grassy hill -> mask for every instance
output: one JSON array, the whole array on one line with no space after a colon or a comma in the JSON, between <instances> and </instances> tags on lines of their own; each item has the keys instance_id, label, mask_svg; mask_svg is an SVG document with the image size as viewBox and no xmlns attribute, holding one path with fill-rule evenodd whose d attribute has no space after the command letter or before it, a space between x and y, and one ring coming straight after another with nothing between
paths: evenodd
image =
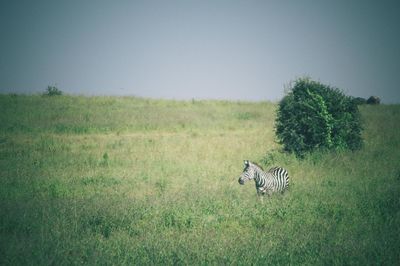
<instances>
[{"instance_id":1,"label":"grassy hill","mask_svg":"<svg viewBox=\"0 0 400 266\"><path fill-rule=\"evenodd\" d=\"M397 264L400 260L400 123L400 105L360 106L364 124L364 148L358 152L317 153L300 160L292 156L279 153L274 133L275 104L266 102L190 101L152 100L129 97L86 97L68 96L52 97L13 95L0 95L0 264L13 265L130 264ZM287 168L291 177L291 188L285 194L272 196L261 201L257 198L254 183L241 186L237 182L245 158L262 164L266 168L277 165Z\"/></svg>"}]
</instances>

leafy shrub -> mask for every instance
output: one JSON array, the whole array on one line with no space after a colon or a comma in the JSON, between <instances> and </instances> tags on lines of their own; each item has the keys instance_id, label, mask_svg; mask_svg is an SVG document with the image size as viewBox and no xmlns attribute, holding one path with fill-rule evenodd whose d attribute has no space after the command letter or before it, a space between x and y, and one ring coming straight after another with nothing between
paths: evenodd
<instances>
[{"instance_id":1,"label":"leafy shrub","mask_svg":"<svg viewBox=\"0 0 400 266\"><path fill-rule=\"evenodd\" d=\"M46 96L57 96L62 95L62 91L55 86L53 86L49 85L46 90L44 94Z\"/></svg>"},{"instance_id":2,"label":"leafy shrub","mask_svg":"<svg viewBox=\"0 0 400 266\"><path fill-rule=\"evenodd\" d=\"M370 96L366 102L368 104L373 104L371 105L380 104L380 98L376 96Z\"/></svg>"},{"instance_id":3,"label":"leafy shrub","mask_svg":"<svg viewBox=\"0 0 400 266\"><path fill-rule=\"evenodd\" d=\"M367 100L364 98L360 97L356 97L352 99L354 100L353 101L358 105L362 105L367 103Z\"/></svg>"},{"instance_id":4,"label":"leafy shrub","mask_svg":"<svg viewBox=\"0 0 400 266\"><path fill-rule=\"evenodd\" d=\"M362 131L360 117L357 105L351 97L347 96L340 90L320 83L307 78L299 78L294 83L287 94L279 104L276 122L276 134L280 143L284 145L284 150L295 153L297 156L302 157L307 153L319 149L349 149L354 150L360 148L362 144L361 131Z\"/></svg>"}]
</instances>

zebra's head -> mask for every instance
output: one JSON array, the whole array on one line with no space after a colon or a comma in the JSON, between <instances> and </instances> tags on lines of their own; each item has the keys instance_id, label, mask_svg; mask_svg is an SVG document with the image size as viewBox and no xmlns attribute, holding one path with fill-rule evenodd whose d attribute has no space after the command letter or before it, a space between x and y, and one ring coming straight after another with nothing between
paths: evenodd
<instances>
[{"instance_id":1,"label":"zebra's head","mask_svg":"<svg viewBox=\"0 0 400 266\"><path fill-rule=\"evenodd\" d=\"M249 161L247 160L245 160L244 163L244 168L243 172L240 176L238 182L240 183L238 184L244 185L245 182L254 178L255 170L255 165Z\"/></svg>"}]
</instances>

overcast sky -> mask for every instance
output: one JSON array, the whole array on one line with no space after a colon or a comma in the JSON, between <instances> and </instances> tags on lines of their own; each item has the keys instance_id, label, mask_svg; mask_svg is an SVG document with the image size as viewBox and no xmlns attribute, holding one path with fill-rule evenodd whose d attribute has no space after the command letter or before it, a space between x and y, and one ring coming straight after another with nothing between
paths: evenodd
<instances>
[{"instance_id":1,"label":"overcast sky","mask_svg":"<svg viewBox=\"0 0 400 266\"><path fill-rule=\"evenodd\" d=\"M133 95L145 97L182 99L279 100L284 94L284 86L296 78L306 75L322 82L342 89L349 95L365 97L378 94L385 103L400 103L400 1L337 1L325 0L262 1L182 0L140 1L38 0L32 1L0 0L0 92L33 93L44 91L47 85L57 84L60 89L69 94L104 95Z\"/></svg>"}]
</instances>

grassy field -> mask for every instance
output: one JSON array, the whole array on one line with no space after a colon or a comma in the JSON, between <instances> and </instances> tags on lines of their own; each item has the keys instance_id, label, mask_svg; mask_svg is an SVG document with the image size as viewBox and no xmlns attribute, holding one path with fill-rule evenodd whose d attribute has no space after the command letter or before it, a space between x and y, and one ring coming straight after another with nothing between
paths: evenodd
<instances>
[{"instance_id":1,"label":"grassy field","mask_svg":"<svg viewBox=\"0 0 400 266\"><path fill-rule=\"evenodd\" d=\"M274 124L276 104L265 102L189 101L151 100L128 97L76 97L68 96L52 97L13 95L0 95L0 265L143 264L344 264L377 264L396 265L400 259L400 105L362 106L361 111L364 123L364 148L356 152L318 153L301 160L279 153L274 133ZM261 201L257 198L254 183L240 186L237 180L243 168L243 159L248 159L267 167L278 165L288 168L291 178L291 188L285 194L272 196Z\"/></svg>"}]
</instances>

